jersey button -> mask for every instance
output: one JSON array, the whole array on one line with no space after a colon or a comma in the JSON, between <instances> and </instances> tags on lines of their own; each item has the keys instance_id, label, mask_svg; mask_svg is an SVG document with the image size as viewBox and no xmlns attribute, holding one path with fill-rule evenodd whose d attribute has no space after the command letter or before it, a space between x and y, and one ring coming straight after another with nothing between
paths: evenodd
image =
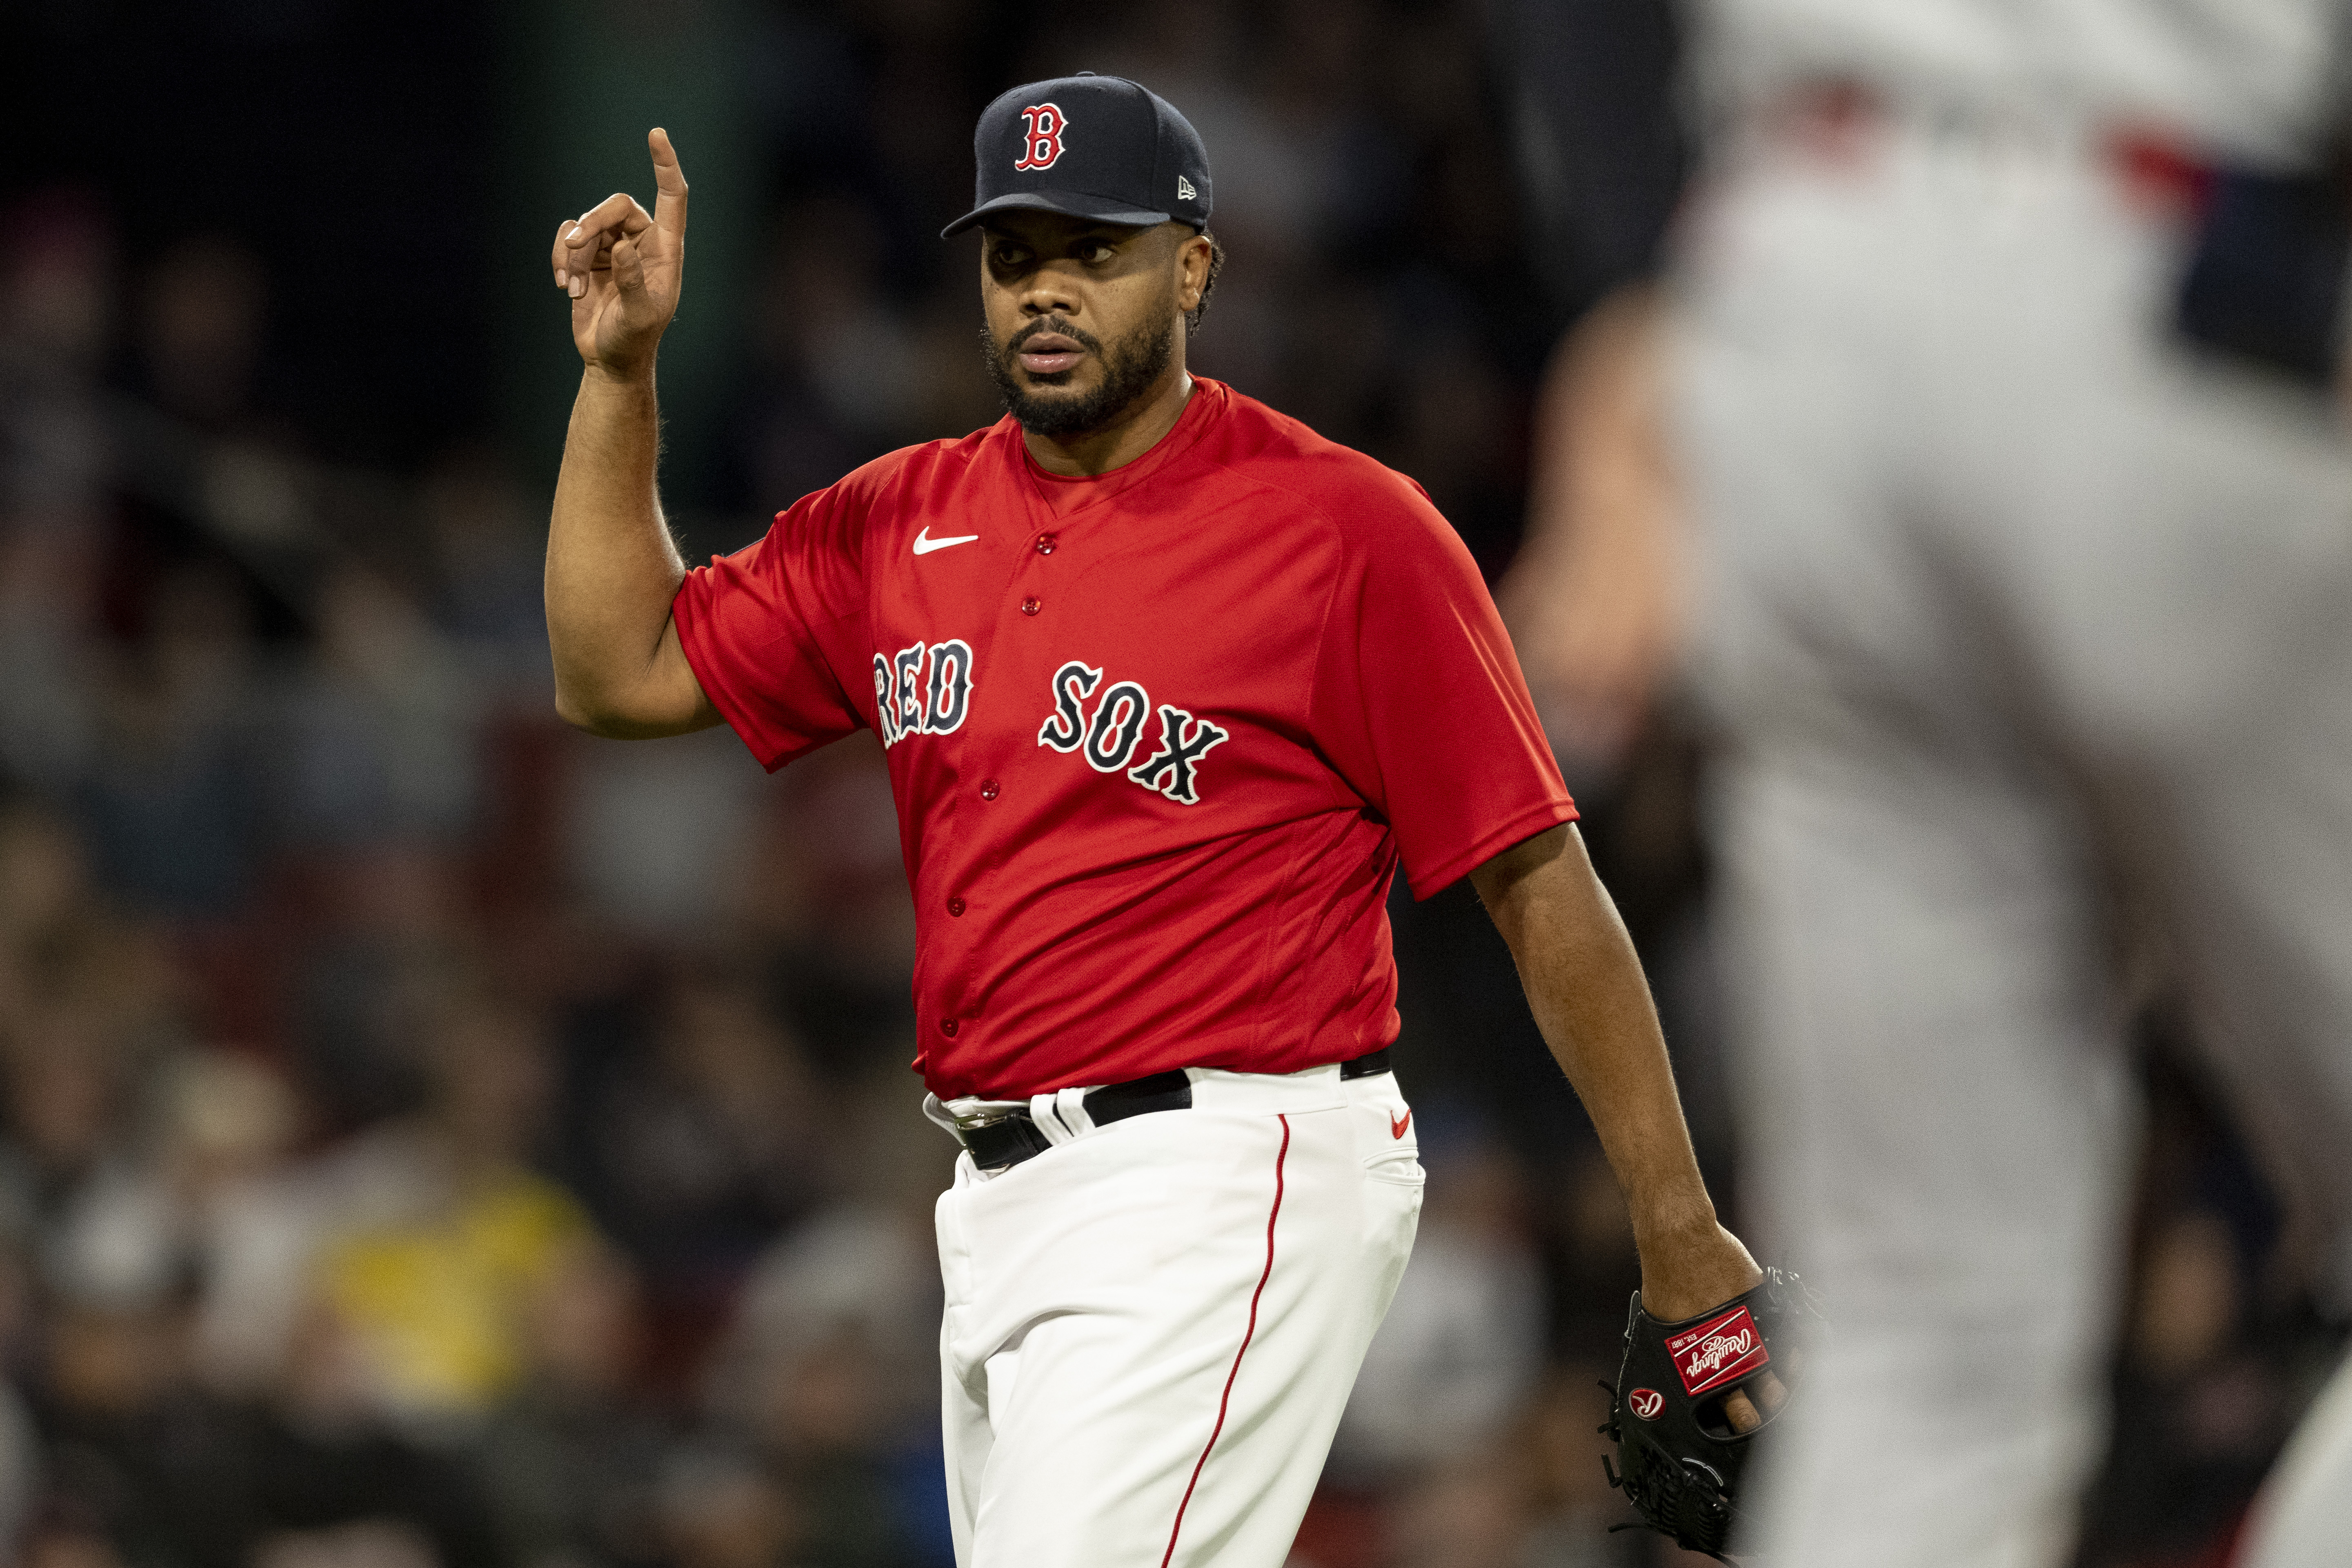
<instances>
[{"instance_id":1,"label":"jersey button","mask_svg":"<svg viewBox=\"0 0 2352 1568\"><path fill-rule=\"evenodd\" d=\"M1042 607L1042 600L1034 596L1024 598L1020 606L1022 613L1033 616L1038 614Z\"/></svg>"},{"instance_id":2,"label":"jersey button","mask_svg":"<svg viewBox=\"0 0 2352 1568\"><path fill-rule=\"evenodd\" d=\"M950 897L947 902L947 909L951 916L960 917L965 912L966 907L965 901L959 897Z\"/></svg>"},{"instance_id":3,"label":"jersey button","mask_svg":"<svg viewBox=\"0 0 2352 1568\"><path fill-rule=\"evenodd\" d=\"M1049 531L1039 534L1034 542L1035 551L1041 555L1050 555L1055 552L1057 543L1056 535Z\"/></svg>"},{"instance_id":4,"label":"jersey button","mask_svg":"<svg viewBox=\"0 0 2352 1568\"><path fill-rule=\"evenodd\" d=\"M952 1017L948 1017L940 1020L940 1026L942 1033L947 1036L952 1037L958 1033L958 1020Z\"/></svg>"},{"instance_id":5,"label":"jersey button","mask_svg":"<svg viewBox=\"0 0 2352 1568\"><path fill-rule=\"evenodd\" d=\"M1001 790L996 780L987 779L982 783L979 793L983 800L992 801L998 797Z\"/></svg>"}]
</instances>

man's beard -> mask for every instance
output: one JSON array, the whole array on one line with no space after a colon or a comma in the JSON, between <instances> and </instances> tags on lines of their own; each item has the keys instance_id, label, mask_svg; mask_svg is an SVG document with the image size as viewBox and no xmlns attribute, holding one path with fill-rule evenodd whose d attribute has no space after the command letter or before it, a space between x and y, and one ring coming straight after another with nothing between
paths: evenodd
<instances>
[{"instance_id":1,"label":"man's beard","mask_svg":"<svg viewBox=\"0 0 2352 1568\"><path fill-rule=\"evenodd\" d=\"M1106 349L1099 339L1053 316L1031 322L1001 349L984 324L981 332L983 360L1006 407L1026 431L1055 437L1091 433L1106 427L1124 413L1163 374L1172 359L1175 338L1175 315L1172 300L1170 308ZM1024 389L1015 376L1012 363L1024 342L1049 331L1070 337L1104 363L1104 376L1093 390L1076 397L1041 395ZM1076 367L1038 381L1049 384L1064 382L1076 374Z\"/></svg>"}]
</instances>

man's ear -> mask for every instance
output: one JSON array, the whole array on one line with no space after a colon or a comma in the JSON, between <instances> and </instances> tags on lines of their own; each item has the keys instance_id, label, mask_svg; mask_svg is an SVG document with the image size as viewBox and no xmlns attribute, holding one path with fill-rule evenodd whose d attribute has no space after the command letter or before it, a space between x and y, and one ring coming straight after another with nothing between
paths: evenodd
<instances>
[{"instance_id":1,"label":"man's ear","mask_svg":"<svg viewBox=\"0 0 2352 1568\"><path fill-rule=\"evenodd\" d=\"M1189 311L1199 307L1208 277L1213 247L1206 235L1181 225L1182 231L1176 255L1179 275L1178 293L1180 309Z\"/></svg>"}]
</instances>

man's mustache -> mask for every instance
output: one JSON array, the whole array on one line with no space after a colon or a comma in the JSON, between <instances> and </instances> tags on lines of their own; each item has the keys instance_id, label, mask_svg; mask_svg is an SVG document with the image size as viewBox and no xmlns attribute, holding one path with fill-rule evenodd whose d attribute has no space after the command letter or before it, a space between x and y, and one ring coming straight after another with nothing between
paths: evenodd
<instances>
[{"instance_id":1,"label":"man's mustache","mask_svg":"<svg viewBox=\"0 0 2352 1568\"><path fill-rule=\"evenodd\" d=\"M1013 334L1001 351L1008 363L1032 338L1050 332L1070 338L1088 352L1099 356L1103 350L1100 341L1088 332L1057 318L1048 316L1031 322Z\"/></svg>"}]
</instances>

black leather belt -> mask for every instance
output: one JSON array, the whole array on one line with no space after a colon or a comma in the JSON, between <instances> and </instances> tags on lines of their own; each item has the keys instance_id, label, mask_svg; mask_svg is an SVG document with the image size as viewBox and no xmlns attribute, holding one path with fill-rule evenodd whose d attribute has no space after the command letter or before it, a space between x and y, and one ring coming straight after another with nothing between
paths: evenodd
<instances>
[{"instance_id":1,"label":"black leather belt","mask_svg":"<svg viewBox=\"0 0 2352 1568\"><path fill-rule=\"evenodd\" d=\"M1179 1069L1093 1089L1084 1097L1083 1104L1089 1119L1097 1126L1151 1112L1190 1109L1192 1103L1192 1082L1185 1071ZM1025 1110L1013 1110L994 1121L959 1129L957 1133L981 1170L996 1170L1014 1165L1051 1149L1052 1142ZM1385 1047L1339 1064L1341 1079L1349 1080L1390 1071L1389 1050Z\"/></svg>"}]
</instances>

